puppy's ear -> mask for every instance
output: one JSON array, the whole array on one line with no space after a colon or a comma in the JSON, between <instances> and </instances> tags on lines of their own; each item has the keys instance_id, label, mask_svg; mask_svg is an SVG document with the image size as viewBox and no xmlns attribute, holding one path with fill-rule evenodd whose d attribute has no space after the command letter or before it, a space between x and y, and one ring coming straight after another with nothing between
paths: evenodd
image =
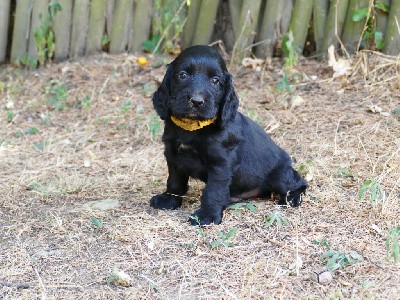
<instances>
[{"instance_id":1,"label":"puppy's ear","mask_svg":"<svg viewBox=\"0 0 400 300\"><path fill-rule=\"evenodd\" d=\"M239 104L239 101L234 90L234 88L232 82L232 78L231 74L227 73L226 72L225 79L225 89L223 97L220 106L220 124L221 128L224 128L235 116L237 112Z\"/></svg>"},{"instance_id":2,"label":"puppy's ear","mask_svg":"<svg viewBox=\"0 0 400 300\"><path fill-rule=\"evenodd\" d=\"M157 113L163 121L164 120L168 117L168 100L170 96L171 92L170 82L172 77L172 67L171 65L167 65L167 70L165 75L161 84L155 93L153 94L152 99L153 105Z\"/></svg>"}]
</instances>

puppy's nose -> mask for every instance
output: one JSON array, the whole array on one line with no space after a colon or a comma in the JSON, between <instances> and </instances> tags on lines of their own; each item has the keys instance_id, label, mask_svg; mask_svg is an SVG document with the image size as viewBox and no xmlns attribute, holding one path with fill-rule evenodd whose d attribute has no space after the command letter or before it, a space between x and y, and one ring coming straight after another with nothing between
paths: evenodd
<instances>
[{"instance_id":1,"label":"puppy's nose","mask_svg":"<svg viewBox=\"0 0 400 300\"><path fill-rule=\"evenodd\" d=\"M190 101L193 106L198 107L202 106L204 103L205 102L203 97L200 95L194 95L190 97Z\"/></svg>"}]
</instances>

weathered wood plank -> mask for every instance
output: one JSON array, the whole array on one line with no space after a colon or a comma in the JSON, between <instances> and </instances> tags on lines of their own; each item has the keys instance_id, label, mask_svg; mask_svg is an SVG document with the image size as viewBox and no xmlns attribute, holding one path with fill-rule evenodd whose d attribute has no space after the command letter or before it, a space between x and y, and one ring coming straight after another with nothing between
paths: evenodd
<instances>
[{"instance_id":1,"label":"weathered wood plank","mask_svg":"<svg viewBox=\"0 0 400 300\"><path fill-rule=\"evenodd\" d=\"M111 41L110 46L110 53L119 53L125 51L128 43L128 38L127 40L128 32L128 16L132 13L133 5L133 0L120 0L115 2L115 6L114 10L113 21L112 29L110 37Z\"/></svg>"},{"instance_id":2,"label":"weathered wood plank","mask_svg":"<svg viewBox=\"0 0 400 300\"><path fill-rule=\"evenodd\" d=\"M195 31L198 20L198 16L200 9L202 0L192 0L188 10L188 13L187 20L184 27L183 32L183 41L182 45L184 49L192 45L193 36Z\"/></svg>"},{"instance_id":3,"label":"weathered wood plank","mask_svg":"<svg viewBox=\"0 0 400 300\"><path fill-rule=\"evenodd\" d=\"M61 7L61 11L57 12L54 18L54 26L53 26L55 37L55 41L56 47L54 57L55 61L59 61L67 59L69 57L70 43L71 30L72 12L72 6L73 2L70 0L58 0Z\"/></svg>"},{"instance_id":4,"label":"weathered wood plank","mask_svg":"<svg viewBox=\"0 0 400 300\"><path fill-rule=\"evenodd\" d=\"M193 45L202 44L208 44L210 41L212 33L214 28L217 11L219 4L219 0L202 0L201 7L199 13L197 24L193 39Z\"/></svg>"},{"instance_id":5,"label":"weathered wood plank","mask_svg":"<svg viewBox=\"0 0 400 300\"><path fill-rule=\"evenodd\" d=\"M104 34L106 18L106 10L107 0L92 0L91 4L89 25L86 43L86 53L93 53L101 51L102 46L101 44L101 40Z\"/></svg>"},{"instance_id":6,"label":"weathered wood plank","mask_svg":"<svg viewBox=\"0 0 400 300\"><path fill-rule=\"evenodd\" d=\"M260 28L260 32L258 36L258 39L260 43L256 48L256 56L261 58L272 57L273 53L274 47L275 42L280 30L279 25L282 13L282 1L268 0L266 4L265 9L263 15L262 24Z\"/></svg>"},{"instance_id":7,"label":"weathered wood plank","mask_svg":"<svg viewBox=\"0 0 400 300\"><path fill-rule=\"evenodd\" d=\"M85 54L86 39L87 35L89 16L90 0L75 0L74 4L72 20L71 43L70 53L70 57L73 58L81 56Z\"/></svg>"},{"instance_id":8,"label":"weathered wood plank","mask_svg":"<svg viewBox=\"0 0 400 300\"><path fill-rule=\"evenodd\" d=\"M7 45L8 41L8 30L10 11L10 0L2 0L4 1L0 1L0 63L4 61L6 56Z\"/></svg>"},{"instance_id":9,"label":"weathered wood plank","mask_svg":"<svg viewBox=\"0 0 400 300\"><path fill-rule=\"evenodd\" d=\"M390 11L388 19L387 28L385 38L385 45L383 50L387 54L396 56L400 54L400 0L393 0L390 7Z\"/></svg>"},{"instance_id":10,"label":"weathered wood plank","mask_svg":"<svg viewBox=\"0 0 400 300\"><path fill-rule=\"evenodd\" d=\"M130 48L130 52L141 51L144 43L148 39L150 31L151 25L151 21L153 5L153 1L143 0L136 0L135 3L134 14L132 28L132 38Z\"/></svg>"},{"instance_id":11,"label":"weathered wood plank","mask_svg":"<svg viewBox=\"0 0 400 300\"><path fill-rule=\"evenodd\" d=\"M28 54L31 58L36 59L38 58L38 53L36 44L34 36L35 31L40 27L42 22L46 19L48 12L48 7L49 1L47 0L35 0L33 3L32 18L31 22L29 38L28 47Z\"/></svg>"},{"instance_id":12,"label":"weathered wood plank","mask_svg":"<svg viewBox=\"0 0 400 300\"><path fill-rule=\"evenodd\" d=\"M18 59L23 57L27 53L29 36L30 30L30 24L31 16L33 5L33 0L17 0L16 5L16 9L14 27L13 32L11 54L11 62L14 62Z\"/></svg>"}]
</instances>

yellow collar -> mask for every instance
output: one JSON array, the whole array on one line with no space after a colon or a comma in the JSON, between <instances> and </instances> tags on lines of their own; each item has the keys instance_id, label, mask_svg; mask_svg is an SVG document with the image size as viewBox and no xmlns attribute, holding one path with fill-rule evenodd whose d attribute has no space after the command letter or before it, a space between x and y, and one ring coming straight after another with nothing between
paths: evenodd
<instances>
[{"instance_id":1,"label":"yellow collar","mask_svg":"<svg viewBox=\"0 0 400 300\"><path fill-rule=\"evenodd\" d=\"M214 123L217 118L216 117L211 119L201 120L195 120L187 118L180 118L173 116L171 116L171 120L178 126L185 130L190 131L194 131L200 129L213 123Z\"/></svg>"}]
</instances>

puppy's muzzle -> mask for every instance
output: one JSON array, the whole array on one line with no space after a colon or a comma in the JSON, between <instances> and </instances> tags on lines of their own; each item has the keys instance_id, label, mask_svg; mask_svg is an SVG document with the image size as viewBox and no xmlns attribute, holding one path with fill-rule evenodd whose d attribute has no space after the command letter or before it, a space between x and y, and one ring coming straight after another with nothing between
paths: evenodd
<instances>
[{"instance_id":1,"label":"puppy's muzzle","mask_svg":"<svg viewBox=\"0 0 400 300\"><path fill-rule=\"evenodd\" d=\"M196 94L191 96L190 95L189 100L191 105L196 108L203 106L205 102L204 97L198 94Z\"/></svg>"}]
</instances>

